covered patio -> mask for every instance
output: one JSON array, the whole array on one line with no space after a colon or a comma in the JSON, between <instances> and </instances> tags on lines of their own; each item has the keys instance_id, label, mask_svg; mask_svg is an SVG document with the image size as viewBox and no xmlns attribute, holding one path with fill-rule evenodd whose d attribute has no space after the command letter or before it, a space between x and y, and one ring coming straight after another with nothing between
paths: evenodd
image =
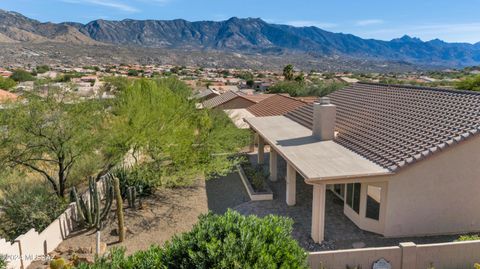
<instances>
[{"instance_id":1,"label":"covered patio","mask_svg":"<svg viewBox=\"0 0 480 269\"><path fill-rule=\"evenodd\" d=\"M258 147L258 164L265 164L265 144L270 145L269 162L269 168L271 181L276 182L279 178L279 170L278 163L279 155L285 162L285 201L288 206L296 206L298 202L308 197L303 193L299 198L297 188L306 183L310 185L311 190L309 198L310 202L310 221L304 220L304 224L310 223L311 237L315 243L321 243L325 238L325 222L327 190L327 184L331 184L335 181L343 181L341 183L354 182L360 178L389 174L388 170L370 161L334 142L333 122L326 119L322 120L322 125L314 129L313 134L311 130L283 116L273 116L275 117L249 118L245 120L257 135ZM329 116L329 110L333 107L333 121L335 111L334 106L327 103L323 106L319 104L320 109L325 108L322 115ZM297 175L301 177L297 181ZM339 210L343 215L343 209ZM330 132L326 131L330 127Z\"/></svg>"},{"instance_id":2,"label":"covered patio","mask_svg":"<svg viewBox=\"0 0 480 269\"><path fill-rule=\"evenodd\" d=\"M362 230L355 225L344 213L344 202L337 197L333 192L327 189L325 196L325 219L324 226L325 236L322 242L317 243L311 238L312 202L313 186L306 183L303 178L298 173L296 176L296 202L295 206L290 206L285 203L286 191L285 177L286 175L286 162L280 156L278 159L278 180L273 182L267 182L274 193L274 199L271 201L250 201L238 204L233 209L245 215L250 215L265 216L271 214L288 217L294 220L292 236L297 240L302 247L308 251L318 251L325 250L391 246L397 245L402 242L410 241L418 244L437 243L453 241L457 239L459 235L451 235L409 238L386 238L381 235ZM265 169L269 169L267 165L270 160L269 146L266 146L264 155ZM235 192L235 195L227 191L233 187L229 184L227 189L223 191L229 194L229 199L234 199L231 197L241 196L240 192ZM250 159L253 164L257 163L258 157L256 153L249 155Z\"/></svg>"},{"instance_id":3,"label":"covered patio","mask_svg":"<svg viewBox=\"0 0 480 269\"><path fill-rule=\"evenodd\" d=\"M351 248L353 243L357 242L370 241L373 239L378 239L382 237L373 233L367 232L360 229L343 214L343 201L341 200L330 191L325 192L325 236L324 241L320 244L315 243L311 237L310 233L312 217L312 202L313 186L305 183L302 177L298 173L296 176L296 201L295 206L290 206L285 202L286 192L285 175L286 177L286 163L280 156L278 159L278 181L268 183L274 193L274 199L271 201L252 201L241 204L233 209L245 215L251 215L263 216L271 214L289 217L294 220L293 237L299 242L301 246L310 251L343 248ZM270 158L269 150L267 147L264 159L268 165ZM250 156L252 164L257 162L257 154Z\"/></svg>"}]
</instances>

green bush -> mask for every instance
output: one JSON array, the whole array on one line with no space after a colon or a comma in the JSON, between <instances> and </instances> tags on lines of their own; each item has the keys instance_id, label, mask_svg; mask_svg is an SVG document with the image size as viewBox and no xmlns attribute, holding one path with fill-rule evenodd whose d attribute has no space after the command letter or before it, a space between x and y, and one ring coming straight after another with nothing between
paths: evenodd
<instances>
[{"instance_id":1,"label":"green bush","mask_svg":"<svg viewBox=\"0 0 480 269\"><path fill-rule=\"evenodd\" d=\"M254 216L244 216L229 210L225 215L215 215L211 213L201 216L199 221L191 231L175 237L162 248L153 245L149 250L138 252L126 258L124 250L120 249L113 250L109 256L101 258L91 265L82 264L77 268L84 269L98 269L117 268L128 269L167 268L171 269L180 268L276 268L308 268L306 261L307 255L305 251L299 247L298 243L291 238L293 220L276 216L269 216L262 218Z\"/></svg>"},{"instance_id":2,"label":"green bush","mask_svg":"<svg viewBox=\"0 0 480 269\"><path fill-rule=\"evenodd\" d=\"M456 85L456 88L464 90L479 91L480 91L480 75L478 75L474 76L468 77L463 80L459 81Z\"/></svg>"},{"instance_id":3,"label":"green bush","mask_svg":"<svg viewBox=\"0 0 480 269\"><path fill-rule=\"evenodd\" d=\"M0 89L7 90L13 88L15 85L16 87L16 83L13 79L9 78L0 77Z\"/></svg>"},{"instance_id":4,"label":"green bush","mask_svg":"<svg viewBox=\"0 0 480 269\"><path fill-rule=\"evenodd\" d=\"M0 255L0 269L6 269L7 267L8 261L7 263L6 257L1 254Z\"/></svg>"},{"instance_id":5,"label":"green bush","mask_svg":"<svg viewBox=\"0 0 480 269\"><path fill-rule=\"evenodd\" d=\"M11 78L12 79L15 81L20 82L31 81L35 80L34 76L29 72L25 71L26 70L16 69L18 70L14 70L12 75Z\"/></svg>"},{"instance_id":6,"label":"green bush","mask_svg":"<svg viewBox=\"0 0 480 269\"><path fill-rule=\"evenodd\" d=\"M250 164L243 164L242 167L248 180L249 180L253 187L255 191L260 192L265 191L265 183L269 176L269 173L265 172L265 170L262 165L259 165L253 166Z\"/></svg>"},{"instance_id":7,"label":"green bush","mask_svg":"<svg viewBox=\"0 0 480 269\"><path fill-rule=\"evenodd\" d=\"M49 71L50 71L50 67L47 65L39 65L41 66L37 66L36 69L36 73L41 74L45 73Z\"/></svg>"},{"instance_id":8,"label":"green bush","mask_svg":"<svg viewBox=\"0 0 480 269\"><path fill-rule=\"evenodd\" d=\"M254 216L244 216L230 210L224 215L207 214L200 217L199 223L195 225L192 231L176 237L164 247L163 265L169 268L307 268L306 261L307 254L291 236L293 221L290 219L271 215L261 218Z\"/></svg>"},{"instance_id":9,"label":"green bush","mask_svg":"<svg viewBox=\"0 0 480 269\"><path fill-rule=\"evenodd\" d=\"M154 193L156 186L156 180L149 172L149 170L143 167L135 167L130 170L126 168L122 167L123 168L118 168L113 172L114 176L118 177L120 182L120 187L123 199L127 197L127 191L129 187L134 187L138 197L145 197L150 195Z\"/></svg>"},{"instance_id":10,"label":"green bush","mask_svg":"<svg viewBox=\"0 0 480 269\"><path fill-rule=\"evenodd\" d=\"M456 241L469 241L480 240L480 236L478 235L463 235L459 237Z\"/></svg>"},{"instance_id":11,"label":"green bush","mask_svg":"<svg viewBox=\"0 0 480 269\"><path fill-rule=\"evenodd\" d=\"M33 228L40 232L44 229L64 211L66 207L66 202L62 200L56 195L48 191L47 187L38 184L24 184L21 188L9 187L3 192L3 197L0 201L0 207L3 208L3 213L0 217L0 237L4 238L8 240L12 240Z\"/></svg>"},{"instance_id":12,"label":"green bush","mask_svg":"<svg viewBox=\"0 0 480 269\"><path fill-rule=\"evenodd\" d=\"M300 81L282 81L269 88L269 93L287 93L293 97L318 96L322 97L342 88L347 85L344 83L333 81L315 81L311 83L307 83Z\"/></svg>"}]
</instances>

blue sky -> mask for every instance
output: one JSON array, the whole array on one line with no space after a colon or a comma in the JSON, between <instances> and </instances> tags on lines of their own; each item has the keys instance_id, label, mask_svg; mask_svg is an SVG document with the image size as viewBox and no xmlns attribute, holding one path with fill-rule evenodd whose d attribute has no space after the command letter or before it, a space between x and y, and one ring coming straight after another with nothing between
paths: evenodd
<instances>
[{"instance_id":1,"label":"blue sky","mask_svg":"<svg viewBox=\"0 0 480 269\"><path fill-rule=\"evenodd\" d=\"M475 43L480 41L480 18L478 11L480 0L404 0L400 1L380 0L339 0L335 1L317 0L204 0L0 0L0 8L19 12L27 16L44 22L49 21L55 22L72 21L85 23L95 19L121 20L126 18L137 19L172 19L181 18L193 21L200 20L223 20L233 16L242 17L259 17L269 22L299 26L307 26L314 25L329 31L351 33L364 38L373 38L385 40L389 40L406 34L428 40L438 38L452 42L466 42Z\"/></svg>"}]
</instances>

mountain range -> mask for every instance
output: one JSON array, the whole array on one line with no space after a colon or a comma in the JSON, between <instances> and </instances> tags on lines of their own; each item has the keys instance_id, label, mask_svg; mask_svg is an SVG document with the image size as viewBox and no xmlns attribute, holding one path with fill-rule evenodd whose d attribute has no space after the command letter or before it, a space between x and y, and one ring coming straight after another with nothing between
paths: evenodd
<instances>
[{"instance_id":1,"label":"mountain range","mask_svg":"<svg viewBox=\"0 0 480 269\"><path fill-rule=\"evenodd\" d=\"M475 44L463 43L448 43L437 39L425 42L419 39L406 36L388 41L365 39L349 34L329 32L316 27L297 27L268 23L258 18L233 18L223 21L205 21L191 22L184 20L135 20L127 19L120 21L97 20L84 24L72 22L58 23L42 22L26 17L19 13L0 10L0 43L63 43L83 45L110 45L134 47L172 49L188 51L215 51L239 53L251 53L265 55L277 55L296 53L307 54L311 57L342 57L360 60L405 62L409 64L444 67L460 67L480 64L480 42Z\"/></svg>"}]
</instances>

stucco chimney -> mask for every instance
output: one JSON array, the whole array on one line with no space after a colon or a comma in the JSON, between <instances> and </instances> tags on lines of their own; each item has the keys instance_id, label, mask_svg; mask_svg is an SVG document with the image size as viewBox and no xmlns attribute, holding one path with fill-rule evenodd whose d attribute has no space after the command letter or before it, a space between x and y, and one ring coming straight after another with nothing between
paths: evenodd
<instances>
[{"instance_id":1,"label":"stucco chimney","mask_svg":"<svg viewBox=\"0 0 480 269\"><path fill-rule=\"evenodd\" d=\"M334 139L334 134L336 115L336 106L330 103L330 99L327 97L322 97L319 101L315 102L313 106L314 107L313 116L313 135L319 138L321 141L332 140Z\"/></svg>"}]
</instances>

